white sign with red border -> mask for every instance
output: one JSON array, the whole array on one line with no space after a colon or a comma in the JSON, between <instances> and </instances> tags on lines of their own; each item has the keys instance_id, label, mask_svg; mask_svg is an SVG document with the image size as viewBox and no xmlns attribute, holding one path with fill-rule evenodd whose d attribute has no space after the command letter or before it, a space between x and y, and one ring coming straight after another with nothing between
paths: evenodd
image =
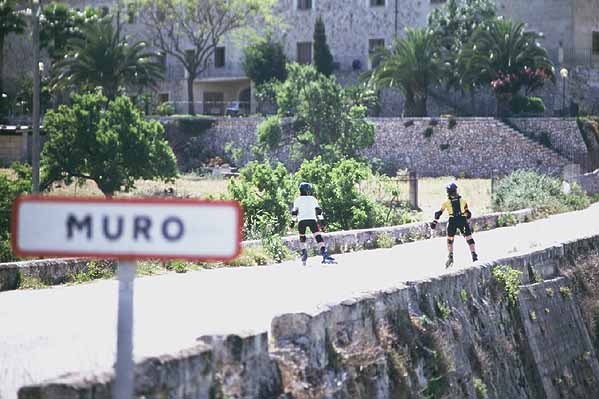
<instances>
[{"instance_id":1,"label":"white sign with red border","mask_svg":"<svg viewBox=\"0 0 599 399\"><path fill-rule=\"evenodd\" d=\"M241 247L242 212L238 203L233 201L215 201L168 199L113 199L39 196L24 196L17 199L13 206L12 232L14 252L20 256L53 256L102 257L131 260L138 259L171 259L230 260L239 255Z\"/></svg>"}]
</instances>

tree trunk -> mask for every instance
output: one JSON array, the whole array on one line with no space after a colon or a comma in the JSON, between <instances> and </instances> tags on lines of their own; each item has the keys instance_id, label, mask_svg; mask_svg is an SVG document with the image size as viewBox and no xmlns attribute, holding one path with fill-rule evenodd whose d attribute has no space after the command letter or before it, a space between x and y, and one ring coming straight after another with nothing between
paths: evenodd
<instances>
[{"instance_id":1,"label":"tree trunk","mask_svg":"<svg viewBox=\"0 0 599 399\"><path fill-rule=\"evenodd\" d=\"M411 93L406 94L405 111L405 116L414 117L423 117L427 115L427 109L426 105L427 101L427 95L422 96L418 96Z\"/></svg>"},{"instance_id":2,"label":"tree trunk","mask_svg":"<svg viewBox=\"0 0 599 399\"><path fill-rule=\"evenodd\" d=\"M3 85L4 73L3 75L4 65L4 36L0 36L0 94L3 93L4 86ZM1 105L4 105L4 100L0 100L3 104Z\"/></svg>"},{"instance_id":3,"label":"tree trunk","mask_svg":"<svg viewBox=\"0 0 599 399\"><path fill-rule=\"evenodd\" d=\"M189 76L187 79L188 102L188 113L191 115L195 115L194 98L193 84L194 80L192 74L189 74Z\"/></svg>"}]
</instances>

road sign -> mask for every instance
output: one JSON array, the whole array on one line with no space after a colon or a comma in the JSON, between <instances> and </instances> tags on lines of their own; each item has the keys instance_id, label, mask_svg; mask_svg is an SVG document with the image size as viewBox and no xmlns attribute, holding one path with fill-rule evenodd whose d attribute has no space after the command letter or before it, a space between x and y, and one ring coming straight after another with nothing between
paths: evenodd
<instances>
[{"instance_id":1,"label":"road sign","mask_svg":"<svg viewBox=\"0 0 599 399\"><path fill-rule=\"evenodd\" d=\"M25 196L17 199L13 207L12 233L14 252L20 256L62 256L101 257L132 260L145 258L176 259L226 260L234 259L240 253L242 219L241 210L237 202L170 199L112 199L38 196Z\"/></svg>"},{"instance_id":2,"label":"road sign","mask_svg":"<svg viewBox=\"0 0 599 399\"><path fill-rule=\"evenodd\" d=\"M12 243L14 252L20 256L73 256L104 257L128 260L147 258L177 259L228 260L235 258L241 251L242 212L238 202L167 199L115 199L31 196L17 198L13 206L12 221ZM136 263L121 261L118 268L119 290L117 333L117 357L115 367L115 382L113 386L113 397L117 399L130 399L134 393L133 326L133 295Z\"/></svg>"}]
</instances>

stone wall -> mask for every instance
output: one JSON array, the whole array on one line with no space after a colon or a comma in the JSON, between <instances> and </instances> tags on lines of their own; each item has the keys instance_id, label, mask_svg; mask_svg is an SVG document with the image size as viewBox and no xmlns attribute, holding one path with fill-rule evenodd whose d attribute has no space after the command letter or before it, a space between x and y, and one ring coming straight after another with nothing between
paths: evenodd
<instances>
[{"instance_id":1,"label":"stone wall","mask_svg":"<svg viewBox=\"0 0 599 399\"><path fill-rule=\"evenodd\" d=\"M561 155L573 161L576 154L587 154L587 148L585 144L575 118L508 118L509 123L528 136L540 141L545 140L543 136L546 136L549 145Z\"/></svg>"},{"instance_id":2,"label":"stone wall","mask_svg":"<svg viewBox=\"0 0 599 399\"><path fill-rule=\"evenodd\" d=\"M578 176L572 180L577 183L584 190L590 195L599 194L599 170Z\"/></svg>"},{"instance_id":3,"label":"stone wall","mask_svg":"<svg viewBox=\"0 0 599 399\"><path fill-rule=\"evenodd\" d=\"M597 354L588 333L593 330L585 301L596 300L597 294L591 291L577 291L574 274L585 265L587 271L596 270L599 253L599 235L531 250L527 253L501 259L429 280L399 284L395 288L361 295L310 313L283 314L272 321L270 331L244 336L235 335L200 338L196 347L172 355L145 359L136 364L136 396L151 398L221 398L306 399L311 398L372 399L446 397L459 399L594 398L599 396L599 368ZM72 374L42 384L21 388L19 399L109 399L113 374L96 376ZM499 265L508 265L521 273L516 301L509 301L502 281L494 277L492 271Z\"/></svg>"},{"instance_id":4,"label":"stone wall","mask_svg":"<svg viewBox=\"0 0 599 399\"><path fill-rule=\"evenodd\" d=\"M561 174L561 169L570 162L551 150L528 139L513 130L498 120L491 118L456 118L455 126L449 127L449 119L411 118L372 118L375 128L375 144L363 152L367 158L380 160L384 170L392 175L399 169L408 169L416 171L420 176L442 176L489 177L507 174L516 169L533 169L552 174ZM256 126L262 121L258 118L225 118L219 120L215 126L192 140L194 147L213 154L231 158L231 152L227 150L227 144L232 143L240 152L236 163L240 166L255 158L250 150L257 140ZM271 159L280 160L293 168L298 164L290 160L285 150L271 155ZM427 138L426 129L432 129L432 134Z\"/></svg>"},{"instance_id":5,"label":"stone wall","mask_svg":"<svg viewBox=\"0 0 599 399\"><path fill-rule=\"evenodd\" d=\"M92 263L102 268L108 269L115 271L117 266L116 262L108 260L95 260L75 258L69 258L65 259L54 259L34 260L6 263L0 263L0 291L13 290L17 289L24 278L33 278L38 280L45 285L53 285L68 283L76 274L86 272Z\"/></svg>"},{"instance_id":6,"label":"stone wall","mask_svg":"<svg viewBox=\"0 0 599 399\"><path fill-rule=\"evenodd\" d=\"M13 162L21 160L23 155L23 140L22 135L4 134L0 134L0 165L7 165Z\"/></svg>"}]
</instances>

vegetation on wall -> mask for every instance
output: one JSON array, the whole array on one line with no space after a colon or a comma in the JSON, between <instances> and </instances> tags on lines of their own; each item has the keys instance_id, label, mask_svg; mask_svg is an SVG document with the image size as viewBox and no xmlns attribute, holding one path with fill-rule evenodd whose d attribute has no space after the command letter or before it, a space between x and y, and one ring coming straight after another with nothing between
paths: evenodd
<instances>
[{"instance_id":1,"label":"vegetation on wall","mask_svg":"<svg viewBox=\"0 0 599 399\"><path fill-rule=\"evenodd\" d=\"M31 166L16 163L11 166L9 173L0 173L0 262L7 262L17 260L12 252L10 244L10 228L12 205L15 199L20 195L25 194L30 192L32 187L31 172Z\"/></svg>"}]
</instances>

